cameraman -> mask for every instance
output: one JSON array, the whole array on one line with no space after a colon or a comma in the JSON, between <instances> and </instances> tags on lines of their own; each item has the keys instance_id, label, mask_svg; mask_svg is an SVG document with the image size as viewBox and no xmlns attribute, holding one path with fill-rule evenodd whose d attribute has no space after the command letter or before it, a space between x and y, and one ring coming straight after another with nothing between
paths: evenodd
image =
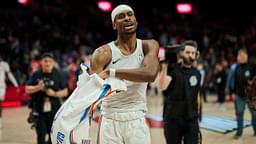
<instances>
[{"instance_id":1,"label":"cameraman","mask_svg":"<svg viewBox=\"0 0 256 144\"><path fill-rule=\"evenodd\" d=\"M166 97L165 99L164 106L163 118L164 122L164 131L167 143L168 144L182 144L180 143L189 144L197 144L199 139L198 140L199 126L198 122L199 120L199 106L200 102L199 93L200 86L201 76L198 70L192 66L198 54L197 49L197 42L190 40L183 42L183 43L177 52L180 59L175 63L168 63L162 65L162 70L160 78L160 89L165 90L164 93ZM168 54L166 57L168 58ZM169 61L167 58L167 62Z\"/></svg>"},{"instance_id":2,"label":"cameraman","mask_svg":"<svg viewBox=\"0 0 256 144\"><path fill-rule=\"evenodd\" d=\"M46 53L42 55L41 64L41 69L33 73L29 80L27 82L25 89L28 94L31 94L31 104L30 106L32 110L28 119L29 122L35 124L37 136L37 144L51 144L50 137L50 132L54 116L57 111L61 105L61 98L68 96L67 82L65 78L61 72L54 68L54 56L50 53Z\"/></svg>"}]
</instances>

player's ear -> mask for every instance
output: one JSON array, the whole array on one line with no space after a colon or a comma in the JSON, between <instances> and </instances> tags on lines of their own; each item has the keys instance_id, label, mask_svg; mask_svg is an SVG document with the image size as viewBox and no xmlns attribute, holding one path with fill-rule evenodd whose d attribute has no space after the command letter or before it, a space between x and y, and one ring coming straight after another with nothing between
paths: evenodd
<instances>
[{"instance_id":1,"label":"player's ear","mask_svg":"<svg viewBox=\"0 0 256 144\"><path fill-rule=\"evenodd\" d=\"M118 29L116 27L116 25L113 21L112 24L112 26L114 30Z\"/></svg>"}]
</instances>

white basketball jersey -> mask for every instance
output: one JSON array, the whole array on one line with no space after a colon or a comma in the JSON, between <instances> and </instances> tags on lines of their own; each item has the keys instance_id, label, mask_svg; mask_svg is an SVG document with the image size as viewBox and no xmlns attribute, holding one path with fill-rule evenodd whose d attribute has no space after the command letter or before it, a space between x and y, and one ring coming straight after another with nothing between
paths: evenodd
<instances>
[{"instance_id":1,"label":"white basketball jersey","mask_svg":"<svg viewBox=\"0 0 256 144\"><path fill-rule=\"evenodd\" d=\"M141 110L141 111L145 111L147 110L146 105L146 93L147 83L142 83L127 81L125 81L125 82L127 86L127 91L113 94L103 99L102 106L101 108L103 112L129 112ZM119 49L114 43L113 41L108 44L110 47L112 51L112 60L110 64L109 64L107 68L122 69L132 69L139 68L143 66L144 55L142 45L142 40L138 39L137 40L136 47L135 51L131 54L127 56L123 55Z\"/></svg>"}]
</instances>

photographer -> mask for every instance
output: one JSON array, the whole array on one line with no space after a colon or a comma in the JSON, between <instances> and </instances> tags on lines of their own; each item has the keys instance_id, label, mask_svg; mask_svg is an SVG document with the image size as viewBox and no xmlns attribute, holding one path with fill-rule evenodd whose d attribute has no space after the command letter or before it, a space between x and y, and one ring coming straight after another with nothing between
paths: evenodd
<instances>
[{"instance_id":1,"label":"photographer","mask_svg":"<svg viewBox=\"0 0 256 144\"><path fill-rule=\"evenodd\" d=\"M200 100L199 95L201 76L198 70L193 67L194 62L199 54L197 50L197 42L190 40L184 42L181 46L177 47L175 55L169 56L167 48L167 54L166 58L167 64L162 64L162 69L160 79L160 89L164 91L165 98L164 107L163 117L164 121L164 131L167 143L168 144L182 144L180 143L189 144L197 144L199 141L198 136L199 130L199 126L198 122L199 118L199 106ZM176 58L176 54L177 52L177 60Z\"/></svg>"},{"instance_id":2,"label":"photographer","mask_svg":"<svg viewBox=\"0 0 256 144\"><path fill-rule=\"evenodd\" d=\"M51 127L53 120L55 114L60 107L62 98L68 96L67 82L65 78L61 72L54 68L54 56L50 53L46 53L42 55L41 64L41 69L33 73L31 77L27 82L25 89L28 94L31 94L31 102L30 107L32 110L28 119L28 122L32 123L36 126L37 140L37 144L51 144L50 137L50 133Z\"/></svg>"}]
</instances>

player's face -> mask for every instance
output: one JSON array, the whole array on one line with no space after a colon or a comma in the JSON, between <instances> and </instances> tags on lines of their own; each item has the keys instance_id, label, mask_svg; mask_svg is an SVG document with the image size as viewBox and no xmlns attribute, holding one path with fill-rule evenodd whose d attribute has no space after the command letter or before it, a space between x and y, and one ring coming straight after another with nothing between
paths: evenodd
<instances>
[{"instance_id":1,"label":"player's face","mask_svg":"<svg viewBox=\"0 0 256 144\"><path fill-rule=\"evenodd\" d=\"M131 11L125 11L127 12L123 12L119 14L115 17L115 19L113 23L113 28L117 30L120 33L132 34L136 32L137 27L137 23L136 18L133 12Z\"/></svg>"},{"instance_id":2,"label":"player's face","mask_svg":"<svg viewBox=\"0 0 256 144\"><path fill-rule=\"evenodd\" d=\"M184 64L188 65L192 65L195 60L196 56L196 48L192 46L187 45L186 47L185 45L185 48L182 54L182 56Z\"/></svg>"},{"instance_id":3,"label":"player's face","mask_svg":"<svg viewBox=\"0 0 256 144\"><path fill-rule=\"evenodd\" d=\"M48 57L44 57L41 61L42 70L45 72L51 72L54 66L54 60L52 58Z\"/></svg>"}]
</instances>

